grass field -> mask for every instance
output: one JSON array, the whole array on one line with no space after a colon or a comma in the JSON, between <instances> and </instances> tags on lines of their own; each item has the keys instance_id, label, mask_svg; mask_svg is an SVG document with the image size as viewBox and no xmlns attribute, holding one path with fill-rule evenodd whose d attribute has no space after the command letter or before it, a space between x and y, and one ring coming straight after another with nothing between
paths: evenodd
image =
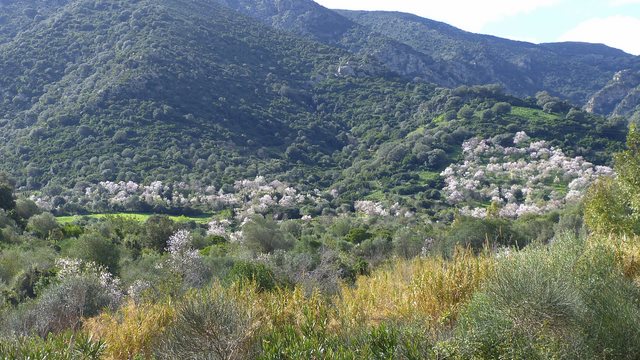
<instances>
[{"instance_id":1,"label":"grass field","mask_svg":"<svg viewBox=\"0 0 640 360\"><path fill-rule=\"evenodd\" d=\"M512 110L511 114L522 117L530 119L558 120L560 118L556 115L547 113L541 110L514 106Z\"/></svg>"},{"instance_id":2,"label":"grass field","mask_svg":"<svg viewBox=\"0 0 640 360\"><path fill-rule=\"evenodd\" d=\"M112 214L97 214L85 215L65 216L57 217L58 222L62 224L69 223L79 220L86 217L91 218L97 219L104 218L110 216L122 216L133 219L140 222L144 222L150 217L157 214L128 213L114 213ZM200 216L193 217L181 216L169 216L170 219L177 222L187 222L192 221L203 224L208 223L211 219L211 215L204 215Z\"/></svg>"}]
</instances>

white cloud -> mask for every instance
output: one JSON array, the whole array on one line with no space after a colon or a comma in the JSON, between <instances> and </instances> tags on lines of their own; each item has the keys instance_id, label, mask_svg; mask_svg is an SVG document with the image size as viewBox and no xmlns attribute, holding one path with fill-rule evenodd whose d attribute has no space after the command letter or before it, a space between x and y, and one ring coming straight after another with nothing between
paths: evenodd
<instances>
[{"instance_id":1,"label":"white cloud","mask_svg":"<svg viewBox=\"0 0 640 360\"><path fill-rule=\"evenodd\" d=\"M386 0L315 0L320 4L328 8L358 10L378 10L397 11L413 13L423 17L445 22L468 31L480 32L487 24L517 15L529 13L537 9L554 5L562 0L486 0L482 1L476 0L396 0L392 1ZM619 1L635 1L633 0L615 0Z\"/></svg>"},{"instance_id":2,"label":"white cloud","mask_svg":"<svg viewBox=\"0 0 640 360\"><path fill-rule=\"evenodd\" d=\"M640 4L640 0L609 0L609 3L614 6L619 6L633 4Z\"/></svg>"},{"instance_id":3,"label":"white cloud","mask_svg":"<svg viewBox=\"0 0 640 360\"><path fill-rule=\"evenodd\" d=\"M579 41L595 43L602 43L617 48L621 49L631 54L640 55L640 43L637 39L637 34L640 34L640 19L628 16L623 16L619 15L602 18L596 18L590 19L579 24L560 37L558 41Z\"/></svg>"}]
</instances>

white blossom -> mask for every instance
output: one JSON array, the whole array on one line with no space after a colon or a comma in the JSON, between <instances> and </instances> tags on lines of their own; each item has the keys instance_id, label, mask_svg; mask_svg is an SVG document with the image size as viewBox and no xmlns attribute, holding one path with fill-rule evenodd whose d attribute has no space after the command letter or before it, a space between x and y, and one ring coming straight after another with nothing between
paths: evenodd
<instances>
[{"instance_id":1,"label":"white blossom","mask_svg":"<svg viewBox=\"0 0 640 360\"><path fill-rule=\"evenodd\" d=\"M559 148L549 147L546 141L533 141L523 147L503 147L488 140L475 138L465 141L462 146L465 158L461 163L449 165L441 174L445 179L443 190L449 203L464 206L460 212L470 216L481 217L486 215L483 207L468 208L463 205L473 202L495 203L503 207L499 211L500 216L513 218L527 214L537 214L556 209L569 202L574 202L580 199L581 195L598 176L613 176L613 169L603 166L595 166L581 157L570 158ZM531 140L525 132L518 132L514 138L514 145L520 145ZM558 186L568 189L565 198L559 197Z\"/></svg>"},{"instance_id":2,"label":"white blossom","mask_svg":"<svg viewBox=\"0 0 640 360\"><path fill-rule=\"evenodd\" d=\"M528 141L530 138L524 131L521 131L516 133L514 138L513 141L514 144L517 145L524 142Z\"/></svg>"}]
</instances>

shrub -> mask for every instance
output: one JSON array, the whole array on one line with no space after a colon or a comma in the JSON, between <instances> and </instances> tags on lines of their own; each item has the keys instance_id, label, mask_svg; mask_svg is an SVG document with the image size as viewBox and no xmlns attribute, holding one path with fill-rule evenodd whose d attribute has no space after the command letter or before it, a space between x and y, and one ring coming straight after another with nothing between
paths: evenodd
<instances>
[{"instance_id":1,"label":"shrub","mask_svg":"<svg viewBox=\"0 0 640 360\"><path fill-rule=\"evenodd\" d=\"M2 209L0 209L0 229L7 227L16 227L16 225L15 221L11 218L9 213ZM0 235L0 241L2 241L2 235Z\"/></svg>"},{"instance_id":2,"label":"shrub","mask_svg":"<svg viewBox=\"0 0 640 360\"><path fill-rule=\"evenodd\" d=\"M1 329L12 335L29 335L35 332L41 336L46 336L52 332L59 332L69 329L78 330L84 317L96 316L100 311L106 308L116 309L122 299L122 295L118 282L102 269L90 263L84 264L80 261L68 260L59 260L57 267L57 277L50 286L44 289L35 300L22 304L14 310L5 314Z\"/></svg>"},{"instance_id":3,"label":"shrub","mask_svg":"<svg viewBox=\"0 0 640 360\"><path fill-rule=\"evenodd\" d=\"M627 149L615 155L615 167L616 177L601 179L592 186L587 193L585 203L585 222L590 229L596 232L604 234L612 232L619 234L640 234L640 133L635 126L631 124L627 138Z\"/></svg>"},{"instance_id":4,"label":"shrub","mask_svg":"<svg viewBox=\"0 0 640 360\"><path fill-rule=\"evenodd\" d=\"M62 360L79 360L100 359L105 349L105 343L95 340L83 333L64 333L46 337L46 339L36 336L0 339L0 356L4 359L39 359Z\"/></svg>"},{"instance_id":5,"label":"shrub","mask_svg":"<svg viewBox=\"0 0 640 360\"><path fill-rule=\"evenodd\" d=\"M406 259L409 259L419 255L421 252L424 245L424 238L420 233L416 233L415 229L409 229L403 228L396 232L394 235L392 242L394 249L396 255Z\"/></svg>"},{"instance_id":6,"label":"shrub","mask_svg":"<svg viewBox=\"0 0 640 360\"><path fill-rule=\"evenodd\" d=\"M159 252L164 252L167 247L167 243L169 239L174 233L176 229L176 224L169 218L165 216L153 215L146 220L144 225L145 233L144 241L143 245L148 248L155 250Z\"/></svg>"},{"instance_id":7,"label":"shrub","mask_svg":"<svg viewBox=\"0 0 640 360\"><path fill-rule=\"evenodd\" d=\"M22 219L29 219L33 216L41 213L41 211L36 204L36 203L28 199L21 198L16 201L15 210L17 216Z\"/></svg>"},{"instance_id":8,"label":"shrub","mask_svg":"<svg viewBox=\"0 0 640 360\"><path fill-rule=\"evenodd\" d=\"M98 264L107 268L112 274L117 274L119 269L120 252L120 248L109 239L103 237L99 234L95 233L82 234L77 240L72 242L70 252L73 257Z\"/></svg>"},{"instance_id":9,"label":"shrub","mask_svg":"<svg viewBox=\"0 0 640 360\"><path fill-rule=\"evenodd\" d=\"M492 267L492 259L484 255L476 256L469 250L457 249L450 261L440 257L417 258L410 261L394 261L389 266L374 270L368 277L359 277L354 286L343 285L341 293L341 301L337 304L340 317L347 327L359 324L376 324L382 321L409 321L418 320L432 329L444 323L449 323L456 319L459 310L472 296Z\"/></svg>"},{"instance_id":10,"label":"shrub","mask_svg":"<svg viewBox=\"0 0 640 360\"><path fill-rule=\"evenodd\" d=\"M526 241L521 241L518 245L523 246L528 242L545 243L549 242L554 237L556 229L556 224L558 220L557 214L548 214L544 216L534 215L525 215L519 218L512 223L512 229L517 235L519 239L526 239Z\"/></svg>"},{"instance_id":11,"label":"shrub","mask_svg":"<svg viewBox=\"0 0 640 360\"><path fill-rule=\"evenodd\" d=\"M637 284L632 281L633 277L624 277L625 272L629 269L625 266L624 259L617 256L616 249L607 244L598 243L596 239L589 239L591 245L584 254L574 272L580 280L579 285L583 300L585 311L580 323L585 335L587 345L593 353L602 358L635 359L640 352L640 289ZM628 272L629 276L634 273Z\"/></svg>"},{"instance_id":12,"label":"shrub","mask_svg":"<svg viewBox=\"0 0 640 360\"><path fill-rule=\"evenodd\" d=\"M257 253L270 253L278 249L290 249L294 245L292 241L287 240L280 230L279 226L275 221L267 219L261 216L255 216L242 227L244 242L249 249Z\"/></svg>"},{"instance_id":13,"label":"shrub","mask_svg":"<svg viewBox=\"0 0 640 360\"><path fill-rule=\"evenodd\" d=\"M21 302L27 299L36 297L42 288L49 284L54 275L53 271L50 269L44 271L35 266L33 266L19 274L14 281L13 290L16 295L17 302Z\"/></svg>"},{"instance_id":14,"label":"shrub","mask_svg":"<svg viewBox=\"0 0 640 360\"><path fill-rule=\"evenodd\" d=\"M45 238L48 237L51 231L58 228L59 226L54 216L50 213L41 213L43 214L36 215L30 218L28 222L27 229L31 231L41 238Z\"/></svg>"},{"instance_id":15,"label":"shrub","mask_svg":"<svg viewBox=\"0 0 640 360\"><path fill-rule=\"evenodd\" d=\"M267 314L275 315L272 321L274 326L265 335L262 340L262 352L259 359L303 359L337 358L344 353L344 349L340 349L341 342L336 331L330 327L332 315L328 302L315 292L307 298L297 289L293 294L277 294L274 300L273 309ZM286 301L281 295L286 295Z\"/></svg>"},{"instance_id":16,"label":"shrub","mask_svg":"<svg viewBox=\"0 0 640 360\"><path fill-rule=\"evenodd\" d=\"M110 307L114 309L120 298L115 298L96 278L84 277L73 277L65 280L47 289L36 301L24 304L16 310L7 314L4 323L4 331L18 335L27 335L34 332L42 337L54 332L58 332L70 329L77 330L81 324L83 317L97 315L100 310Z\"/></svg>"},{"instance_id":17,"label":"shrub","mask_svg":"<svg viewBox=\"0 0 640 360\"><path fill-rule=\"evenodd\" d=\"M527 243L517 233L512 230L511 225L508 221L497 219L479 219L467 217L459 217L454 221L446 235L446 237L441 245L444 253L450 255L457 246L468 247L477 252L481 250L485 245L494 247L499 246L523 246Z\"/></svg>"},{"instance_id":18,"label":"shrub","mask_svg":"<svg viewBox=\"0 0 640 360\"><path fill-rule=\"evenodd\" d=\"M493 110L489 109L485 110L481 113L481 119L485 121L493 120L496 116L496 114Z\"/></svg>"},{"instance_id":19,"label":"shrub","mask_svg":"<svg viewBox=\"0 0 640 360\"><path fill-rule=\"evenodd\" d=\"M279 285L279 281L276 278L272 270L263 264L244 261L240 261L235 263L227 275L227 280L231 282L253 282L260 291L269 291L274 289Z\"/></svg>"},{"instance_id":20,"label":"shrub","mask_svg":"<svg viewBox=\"0 0 640 360\"><path fill-rule=\"evenodd\" d=\"M16 204L13 194L13 187L10 185L0 181L0 209L7 211L10 211L14 209Z\"/></svg>"},{"instance_id":21,"label":"shrub","mask_svg":"<svg viewBox=\"0 0 640 360\"><path fill-rule=\"evenodd\" d=\"M537 247L504 257L499 264L497 270L465 310L459 325L459 338L462 358L605 358L630 359L636 357L640 349L640 291L629 279L624 278L613 252L600 246L590 247L573 237L566 236L556 240L551 247Z\"/></svg>"},{"instance_id":22,"label":"shrub","mask_svg":"<svg viewBox=\"0 0 640 360\"><path fill-rule=\"evenodd\" d=\"M67 223L62 226L62 231L65 238L71 238L75 237L76 238L80 236L84 231L84 229L80 226L75 224Z\"/></svg>"},{"instance_id":23,"label":"shrub","mask_svg":"<svg viewBox=\"0 0 640 360\"><path fill-rule=\"evenodd\" d=\"M376 238L369 239L362 242L356 252L357 254L366 258L376 263L383 261L389 256L393 249L392 243L390 239L383 237L374 237Z\"/></svg>"},{"instance_id":24,"label":"shrub","mask_svg":"<svg viewBox=\"0 0 640 360\"><path fill-rule=\"evenodd\" d=\"M249 313L242 308L232 299L219 289L214 287L210 290L188 296L178 307L175 322L168 327L157 348L155 354L158 359L246 359L251 357L255 350L255 337L254 328Z\"/></svg>"},{"instance_id":25,"label":"shrub","mask_svg":"<svg viewBox=\"0 0 640 360\"><path fill-rule=\"evenodd\" d=\"M630 234L636 232L640 226L634 216L631 209L628 205L628 198L617 180L610 178L606 178L599 180L590 187L585 196L585 200L584 221L588 228L594 232L604 234L610 233L623 234Z\"/></svg>"},{"instance_id":26,"label":"shrub","mask_svg":"<svg viewBox=\"0 0 640 360\"><path fill-rule=\"evenodd\" d=\"M474 114L474 110L468 105L465 105L458 111L457 116L458 118L463 119L470 119L472 118Z\"/></svg>"},{"instance_id":27,"label":"shrub","mask_svg":"<svg viewBox=\"0 0 640 360\"><path fill-rule=\"evenodd\" d=\"M368 239L372 238L373 234L369 233L365 228L361 228L360 227L356 228L351 228L345 237L345 240L355 244L359 244Z\"/></svg>"},{"instance_id":28,"label":"shrub","mask_svg":"<svg viewBox=\"0 0 640 360\"><path fill-rule=\"evenodd\" d=\"M492 108L492 109L496 114L501 115L507 114L511 112L512 108L512 107L509 103L503 102L497 102Z\"/></svg>"}]
</instances>

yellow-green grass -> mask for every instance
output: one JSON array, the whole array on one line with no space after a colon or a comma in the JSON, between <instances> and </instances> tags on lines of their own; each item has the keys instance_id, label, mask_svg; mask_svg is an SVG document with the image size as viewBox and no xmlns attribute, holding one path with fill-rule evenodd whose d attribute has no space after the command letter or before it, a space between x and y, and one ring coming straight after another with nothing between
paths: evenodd
<instances>
[{"instance_id":1,"label":"yellow-green grass","mask_svg":"<svg viewBox=\"0 0 640 360\"><path fill-rule=\"evenodd\" d=\"M406 138L408 138L414 135L424 135L425 131L425 127L424 126L420 126L415 130L407 134Z\"/></svg>"},{"instance_id":2,"label":"yellow-green grass","mask_svg":"<svg viewBox=\"0 0 640 360\"><path fill-rule=\"evenodd\" d=\"M424 182L429 181L437 179L440 175L440 173L439 172L431 171L422 171L418 173L418 174L421 180L426 181Z\"/></svg>"},{"instance_id":3,"label":"yellow-green grass","mask_svg":"<svg viewBox=\"0 0 640 360\"><path fill-rule=\"evenodd\" d=\"M57 217L57 221L62 224L69 223L79 220L85 217L95 219L103 219L112 216L121 216L141 222L145 221L150 217L157 214L129 213L113 213L111 214L95 214L85 215L63 216ZM211 215L205 215L190 217L182 215L183 216L169 216L170 219L177 222L188 222L193 221L197 223L203 224L208 223L211 219Z\"/></svg>"},{"instance_id":4,"label":"yellow-green grass","mask_svg":"<svg viewBox=\"0 0 640 360\"><path fill-rule=\"evenodd\" d=\"M557 115L550 114L538 109L534 109L525 107L516 107L518 106L512 108L511 114L521 117L532 119L537 119L554 120L559 119Z\"/></svg>"}]
</instances>

